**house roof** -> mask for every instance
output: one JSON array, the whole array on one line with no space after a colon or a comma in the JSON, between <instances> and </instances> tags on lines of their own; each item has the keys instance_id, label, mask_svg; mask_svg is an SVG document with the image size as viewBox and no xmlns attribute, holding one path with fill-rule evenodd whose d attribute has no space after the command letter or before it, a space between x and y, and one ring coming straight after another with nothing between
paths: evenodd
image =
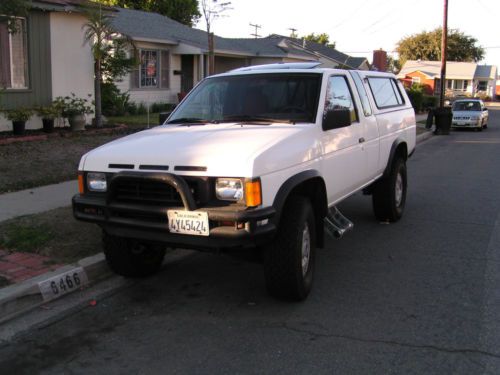
<instances>
[{"instance_id":1,"label":"house roof","mask_svg":"<svg viewBox=\"0 0 500 375\"><path fill-rule=\"evenodd\" d=\"M492 66L480 65L476 63L466 62L456 62L448 61L446 64L446 75L447 79L464 79L471 80L475 78L482 78L491 77L493 78L496 73L496 67ZM398 75L398 78L404 78L406 75L416 71L419 71L425 74L430 78L439 78L441 73L441 61L421 61L407 60Z\"/></svg>"},{"instance_id":2,"label":"house roof","mask_svg":"<svg viewBox=\"0 0 500 375\"><path fill-rule=\"evenodd\" d=\"M475 74L475 78L477 78L496 79L497 73L497 68L496 66L486 65L477 65Z\"/></svg>"},{"instance_id":3,"label":"house roof","mask_svg":"<svg viewBox=\"0 0 500 375\"><path fill-rule=\"evenodd\" d=\"M319 43L309 41L305 41L302 39L288 37L274 34L267 38L274 39L283 39L289 42L293 45L302 49L306 49L315 53L323 56L335 61L341 65L346 66L350 68L357 69L361 67L366 61L367 64L367 59L362 57L353 57L343 53L335 49Z\"/></svg>"},{"instance_id":4,"label":"house roof","mask_svg":"<svg viewBox=\"0 0 500 375\"><path fill-rule=\"evenodd\" d=\"M308 42L306 50L302 46L302 42L292 42L293 39L275 35L270 37L262 38L226 38L214 36L214 48L217 53L222 53L258 57L296 57L309 60L317 60L317 52L325 56L349 67L357 68L365 62L365 58L354 58L335 50L316 43ZM113 23L117 31L134 39L153 40L161 42L175 44L184 43L199 48L204 51L208 50L207 32L187 26L162 15L155 13L119 8L115 8L117 12L113 15ZM282 43L285 39L289 43Z\"/></svg>"},{"instance_id":5,"label":"house roof","mask_svg":"<svg viewBox=\"0 0 500 375\"><path fill-rule=\"evenodd\" d=\"M134 39L156 40L160 42L164 42L173 44L184 43L197 47L205 51L208 50L208 45L207 34L205 31L187 26L162 15L156 13L120 8L116 8L112 22L117 31ZM270 40L266 38L257 39L235 38L223 38L215 35L214 40L215 52L250 56L285 57L291 53L302 57L314 59L314 56L310 53L305 52L294 47L290 48L280 48L274 40Z\"/></svg>"}]
</instances>

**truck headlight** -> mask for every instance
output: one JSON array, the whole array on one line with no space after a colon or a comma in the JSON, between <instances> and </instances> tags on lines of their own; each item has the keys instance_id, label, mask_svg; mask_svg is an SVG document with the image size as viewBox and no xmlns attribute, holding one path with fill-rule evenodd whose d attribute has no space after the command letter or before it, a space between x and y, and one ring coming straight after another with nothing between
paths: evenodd
<instances>
[{"instance_id":1,"label":"truck headlight","mask_svg":"<svg viewBox=\"0 0 500 375\"><path fill-rule=\"evenodd\" d=\"M216 195L217 199L222 200L234 201L238 201L242 199L244 195L244 185L242 179L234 178L217 178L216 183Z\"/></svg>"},{"instance_id":2,"label":"truck headlight","mask_svg":"<svg viewBox=\"0 0 500 375\"><path fill-rule=\"evenodd\" d=\"M87 186L89 190L89 191L100 192L106 192L107 188L107 182L105 173L94 172L90 172L88 173L87 174Z\"/></svg>"}]
</instances>

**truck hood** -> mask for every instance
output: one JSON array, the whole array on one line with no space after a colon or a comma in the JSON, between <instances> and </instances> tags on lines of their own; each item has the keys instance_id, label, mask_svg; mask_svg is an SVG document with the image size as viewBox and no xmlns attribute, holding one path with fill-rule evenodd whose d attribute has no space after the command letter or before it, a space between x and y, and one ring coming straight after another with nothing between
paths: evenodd
<instances>
[{"instance_id":1,"label":"truck hood","mask_svg":"<svg viewBox=\"0 0 500 375\"><path fill-rule=\"evenodd\" d=\"M234 123L228 124L218 124L194 125L177 125L159 126L152 129L124 137L99 147L83 156L79 169L89 171L117 172L126 169L131 171L132 167L124 168L123 165L133 166L134 170L139 170L139 166L168 166L169 172L185 175L197 175L235 177L247 177L264 174L270 171L262 170L254 171L254 159L277 143L282 142L289 138L300 138L300 134L315 126L311 124L302 125L282 124L260 125L243 125ZM304 158L302 154L298 158ZM289 162L294 163L295 159Z\"/></svg>"}]
</instances>

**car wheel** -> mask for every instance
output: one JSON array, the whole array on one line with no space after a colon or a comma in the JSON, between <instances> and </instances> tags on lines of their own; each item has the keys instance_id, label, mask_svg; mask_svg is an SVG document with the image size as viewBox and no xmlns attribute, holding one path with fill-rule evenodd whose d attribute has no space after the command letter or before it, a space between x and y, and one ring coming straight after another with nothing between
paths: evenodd
<instances>
[{"instance_id":1,"label":"car wheel","mask_svg":"<svg viewBox=\"0 0 500 375\"><path fill-rule=\"evenodd\" d=\"M308 295L312 287L313 282L316 244L316 233L314 213L309 199L302 196L293 196L289 198L282 214L277 234L273 242L264 248L264 269L266 284L269 294L279 299L298 301L304 300Z\"/></svg>"},{"instance_id":2,"label":"car wheel","mask_svg":"<svg viewBox=\"0 0 500 375\"><path fill-rule=\"evenodd\" d=\"M394 161L389 175L380 180L375 184L372 199L374 214L379 221L383 221L396 222L402 217L405 205L407 189L407 174L405 161L401 158L399 158Z\"/></svg>"},{"instance_id":3,"label":"car wheel","mask_svg":"<svg viewBox=\"0 0 500 375\"><path fill-rule=\"evenodd\" d=\"M112 236L105 233L103 235L103 248L107 263L114 272L125 277L142 277L150 275L156 272L160 269L165 253L165 246L154 243L149 243L133 239Z\"/></svg>"}]
</instances>

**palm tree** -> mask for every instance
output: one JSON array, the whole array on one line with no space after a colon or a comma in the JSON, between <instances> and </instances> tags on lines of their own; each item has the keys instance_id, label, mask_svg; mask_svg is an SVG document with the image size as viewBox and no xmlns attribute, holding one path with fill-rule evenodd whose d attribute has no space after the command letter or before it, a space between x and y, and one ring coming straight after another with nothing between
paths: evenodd
<instances>
[{"instance_id":1,"label":"palm tree","mask_svg":"<svg viewBox=\"0 0 500 375\"><path fill-rule=\"evenodd\" d=\"M111 22L111 16L107 13L103 12L101 3L97 6L90 6L85 9L85 14L87 18L87 22L82 27L84 30L84 41L90 45L94 61L94 79L95 113L95 123L96 127L102 127L102 101L101 96L102 70L102 64L103 60L109 52L109 44L118 34L114 29Z\"/></svg>"}]
</instances>

